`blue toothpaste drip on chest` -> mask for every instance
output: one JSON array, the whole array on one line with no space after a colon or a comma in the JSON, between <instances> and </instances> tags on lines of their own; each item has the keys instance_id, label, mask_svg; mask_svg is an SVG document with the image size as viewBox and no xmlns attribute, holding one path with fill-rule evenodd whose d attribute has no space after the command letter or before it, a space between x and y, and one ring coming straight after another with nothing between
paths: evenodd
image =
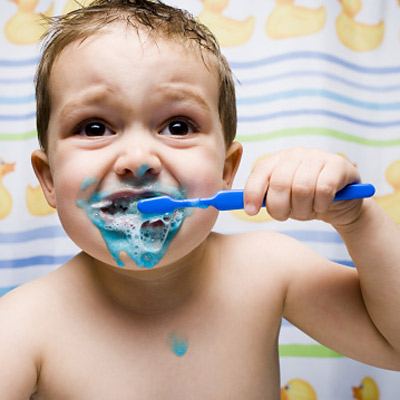
<instances>
[{"instance_id":1,"label":"blue toothpaste drip on chest","mask_svg":"<svg viewBox=\"0 0 400 400\"><path fill-rule=\"evenodd\" d=\"M179 357L183 356L186 352L188 347L188 341L185 339L178 338L173 332L170 332L169 337L171 348L174 354L178 356Z\"/></svg>"}]
</instances>

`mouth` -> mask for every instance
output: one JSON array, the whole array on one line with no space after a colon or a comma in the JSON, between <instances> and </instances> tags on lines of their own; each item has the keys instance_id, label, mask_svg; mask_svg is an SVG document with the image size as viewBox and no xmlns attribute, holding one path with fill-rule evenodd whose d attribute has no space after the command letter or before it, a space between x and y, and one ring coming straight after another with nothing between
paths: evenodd
<instances>
[{"instance_id":1,"label":"mouth","mask_svg":"<svg viewBox=\"0 0 400 400\"><path fill-rule=\"evenodd\" d=\"M179 211L175 210L174 212L160 215L142 215L137 208L137 204L140 199L165 195L165 193L155 192L138 192L125 191L110 195L102 199L91 204L91 209L92 215L98 224L102 225L105 230L117 232L123 236L137 241L147 251L155 252L159 251L164 244L168 236L171 229L176 229L175 227L181 223L183 217Z\"/></svg>"},{"instance_id":2,"label":"mouth","mask_svg":"<svg viewBox=\"0 0 400 400\"><path fill-rule=\"evenodd\" d=\"M179 198L184 198L184 191L175 189L163 191L156 191L147 189L135 190L128 189L108 194L96 192L86 200L78 200L77 205L85 210L89 218L100 231L112 256L116 261L118 266L124 266L119 254L122 250L141 267L151 268L159 262L167 250L171 241L179 229L186 215L183 210L176 210L170 213L160 214L141 214L137 208L138 201L145 198L168 195Z\"/></svg>"},{"instance_id":3,"label":"mouth","mask_svg":"<svg viewBox=\"0 0 400 400\"><path fill-rule=\"evenodd\" d=\"M163 193L145 192L140 194L129 192L122 193L114 194L94 203L90 206L95 210L99 210L104 216L108 215L111 216L131 214L138 214L137 204L139 200L164 195Z\"/></svg>"}]
</instances>

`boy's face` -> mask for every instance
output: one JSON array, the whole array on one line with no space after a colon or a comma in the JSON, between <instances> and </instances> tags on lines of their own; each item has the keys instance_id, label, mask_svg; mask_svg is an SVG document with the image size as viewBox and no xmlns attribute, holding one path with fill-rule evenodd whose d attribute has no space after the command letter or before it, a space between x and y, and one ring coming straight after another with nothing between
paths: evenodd
<instances>
[{"instance_id":1,"label":"boy's face","mask_svg":"<svg viewBox=\"0 0 400 400\"><path fill-rule=\"evenodd\" d=\"M65 230L78 246L97 259L112 265L123 265L127 268L162 266L176 261L197 247L206 237L214 225L217 213L214 209L196 210L189 214L180 212L165 219L143 217L135 209L136 201L143 197L168 193L175 197L204 197L231 186L241 155L241 147L236 143L226 150L218 110L219 87L217 75L213 69L206 67L199 52L177 43L161 39L155 41L140 31L140 38L134 30L126 29L124 25L115 24L81 43L73 43L64 49L53 65L50 78L51 113L48 132L48 157L41 151L34 152L32 162L50 204L56 207ZM146 253L136 257L130 252L139 236L139 247L153 247L154 252L159 253L155 258ZM125 240L130 235L131 242L121 247L121 241Z\"/></svg>"}]
</instances>

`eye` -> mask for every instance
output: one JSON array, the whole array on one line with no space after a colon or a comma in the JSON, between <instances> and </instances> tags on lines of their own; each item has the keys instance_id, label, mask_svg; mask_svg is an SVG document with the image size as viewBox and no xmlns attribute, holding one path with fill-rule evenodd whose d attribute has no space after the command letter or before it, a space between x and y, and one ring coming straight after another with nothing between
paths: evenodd
<instances>
[{"instance_id":1,"label":"eye","mask_svg":"<svg viewBox=\"0 0 400 400\"><path fill-rule=\"evenodd\" d=\"M160 134L164 135L175 136L187 136L196 132L196 128L192 122L183 118L180 119L175 119L170 121L160 132Z\"/></svg>"},{"instance_id":2,"label":"eye","mask_svg":"<svg viewBox=\"0 0 400 400\"><path fill-rule=\"evenodd\" d=\"M113 135L113 132L108 129L106 125L100 121L91 121L83 124L77 128L76 133L76 134L89 137L100 137Z\"/></svg>"}]
</instances>

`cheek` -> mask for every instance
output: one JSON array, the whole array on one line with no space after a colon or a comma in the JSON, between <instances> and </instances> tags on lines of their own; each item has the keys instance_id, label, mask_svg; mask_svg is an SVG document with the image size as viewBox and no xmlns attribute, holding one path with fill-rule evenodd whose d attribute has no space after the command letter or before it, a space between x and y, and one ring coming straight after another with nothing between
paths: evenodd
<instances>
[{"instance_id":1,"label":"cheek","mask_svg":"<svg viewBox=\"0 0 400 400\"><path fill-rule=\"evenodd\" d=\"M57 160L54 166L54 185L55 191L56 205L62 224L68 226L70 221L73 221L79 224L79 219L83 217L82 210L76 205L82 195L81 186L95 175L95 171L91 171L88 167L88 163L83 160L77 160L76 158L60 156Z\"/></svg>"},{"instance_id":2,"label":"cheek","mask_svg":"<svg viewBox=\"0 0 400 400\"><path fill-rule=\"evenodd\" d=\"M217 191L222 189L223 181L223 177L224 159L214 150L210 150L197 157L187 157L185 162L181 163L179 168L176 172L177 176L180 176L179 182L184 187L187 192L187 196L194 197L203 197L211 195Z\"/></svg>"},{"instance_id":3,"label":"cheek","mask_svg":"<svg viewBox=\"0 0 400 400\"><path fill-rule=\"evenodd\" d=\"M58 211L64 210L64 207L71 207L76 201L79 193L79 189L82 183L83 179L77 171L71 170L65 170L61 171L55 175L55 191L57 207Z\"/></svg>"},{"instance_id":4,"label":"cheek","mask_svg":"<svg viewBox=\"0 0 400 400\"><path fill-rule=\"evenodd\" d=\"M99 162L99 158L92 160L89 154L76 155L64 150L61 155L60 153L55 161L55 181L57 192L69 198L72 196L78 196L81 187L89 178L99 177L100 166L103 165Z\"/></svg>"}]
</instances>

